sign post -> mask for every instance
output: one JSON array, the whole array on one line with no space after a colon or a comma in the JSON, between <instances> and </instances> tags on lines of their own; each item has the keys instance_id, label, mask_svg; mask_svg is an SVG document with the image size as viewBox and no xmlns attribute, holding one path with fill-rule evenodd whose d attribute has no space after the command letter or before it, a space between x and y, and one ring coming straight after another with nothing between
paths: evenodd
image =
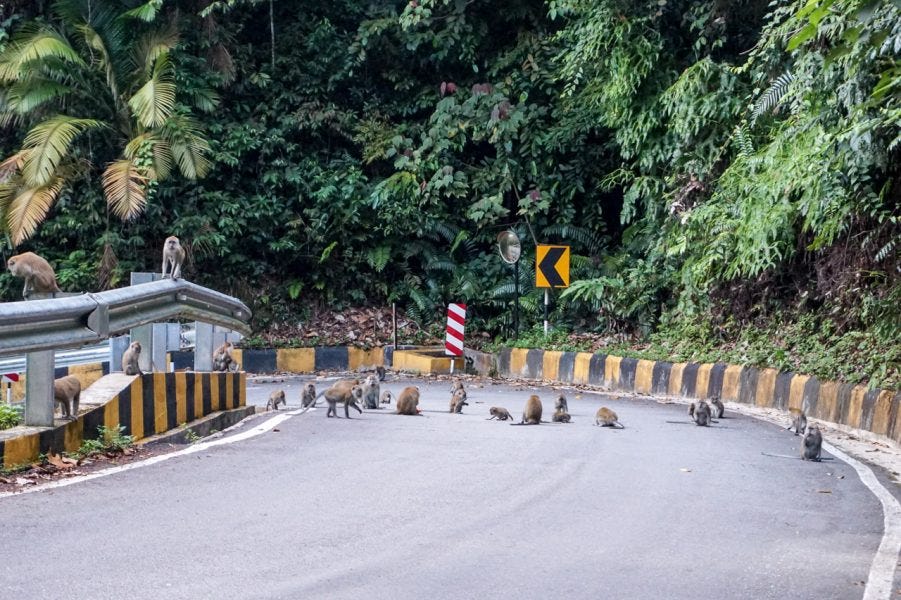
<instances>
[{"instance_id":1,"label":"sign post","mask_svg":"<svg viewBox=\"0 0 901 600\"><path fill-rule=\"evenodd\" d=\"M568 287L570 279L569 275L570 267L570 246L542 245L536 246L536 287L545 288L544 297L544 332L547 336L549 329L549 289Z\"/></svg>"},{"instance_id":2,"label":"sign post","mask_svg":"<svg viewBox=\"0 0 901 600\"><path fill-rule=\"evenodd\" d=\"M521 246L520 239L514 231L508 230L497 235L498 250L501 257L506 263L514 265L514 339L518 339L519 287L519 268L518 263L521 253Z\"/></svg>"},{"instance_id":3,"label":"sign post","mask_svg":"<svg viewBox=\"0 0 901 600\"><path fill-rule=\"evenodd\" d=\"M466 305L459 303L452 303L448 305L448 315L446 333L445 353L450 356L455 357L463 356L464 338L464 332L466 309ZM455 360L451 359L450 372L452 375L454 371Z\"/></svg>"}]
</instances>

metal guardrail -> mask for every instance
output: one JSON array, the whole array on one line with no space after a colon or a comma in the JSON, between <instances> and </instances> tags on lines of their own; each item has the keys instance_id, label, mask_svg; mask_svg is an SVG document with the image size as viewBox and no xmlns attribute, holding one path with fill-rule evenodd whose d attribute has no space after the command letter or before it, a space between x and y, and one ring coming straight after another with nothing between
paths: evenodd
<instances>
[{"instance_id":1,"label":"metal guardrail","mask_svg":"<svg viewBox=\"0 0 901 600\"><path fill-rule=\"evenodd\" d=\"M93 344L77 349L58 352L55 357L55 367L61 367L102 362L110 360L110 344L107 340L99 344ZM9 356L0 359L0 374L15 373L23 373L26 368L26 356Z\"/></svg>"},{"instance_id":2,"label":"metal guardrail","mask_svg":"<svg viewBox=\"0 0 901 600\"><path fill-rule=\"evenodd\" d=\"M235 298L183 280L166 279L100 292L60 298L0 303L0 356L43 350L76 348L95 343L142 325L181 318L217 325L245 334L250 334L249 321L252 313L247 306Z\"/></svg>"}]
</instances>

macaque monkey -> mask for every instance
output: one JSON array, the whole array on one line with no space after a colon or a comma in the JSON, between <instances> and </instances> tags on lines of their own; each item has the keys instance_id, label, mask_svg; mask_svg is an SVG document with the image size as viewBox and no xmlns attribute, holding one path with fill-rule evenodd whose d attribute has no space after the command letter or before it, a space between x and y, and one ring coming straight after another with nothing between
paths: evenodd
<instances>
[{"instance_id":1,"label":"macaque monkey","mask_svg":"<svg viewBox=\"0 0 901 600\"><path fill-rule=\"evenodd\" d=\"M496 418L499 421L513 420L512 416L506 408L500 407L491 407L488 412L492 415L486 420L492 420Z\"/></svg>"},{"instance_id":2,"label":"macaque monkey","mask_svg":"<svg viewBox=\"0 0 901 600\"><path fill-rule=\"evenodd\" d=\"M70 375L54 380L53 386L55 403L59 404L63 418L75 420L78 414L81 388L81 384L77 377Z\"/></svg>"},{"instance_id":3,"label":"macaque monkey","mask_svg":"<svg viewBox=\"0 0 901 600\"><path fill-rule=\"evenodd\" d=\"M600 407L596 413L596 425L604 427L611 427L624 429L624 425L619 422L617 414L612 410L606 407Z\"/></svg>"},{"instance_id":4,"label":"macaque monkey","mask_svg":"<svg viewBox=\"0 0 901 600\"><path fill-rule=\"evenodd\" d=\"M708 404L704 400L700 400L697 404L691 403L689 410L689 414L698 426L708 426L711 421L711 412Z\"/></svg>"},{"instance_id":5,"label":"macaque monkey","mask_svg":"<svg viewBox=\"0 0 901 600\"><path fill-rule=\"evenodd\" d=\"M552 422L567 423L571 423L571 415L567 412L560 405L555 412L552 417Z\"/></svg>"},{"instance_id":6,"label":"macaque monkey","mask_svg":"<svg viewBox=\"0 0 901 600\"><path fill-rule=\"evenodd\" d=\"M301 406L305 408L309 407L315 404L316 400L316 390L315 385L311 382L307 382L303 387L301 393Z\"/></svg>"},{"instance_id":7,"label":"macaque monkey","mask_svg":"<svg viewBox=\"0 0 901 600\"><path fill-rule=\"evenodd\" d=\"M794 434L796 436L803 433L807 427L807 418L805 412L799 408L789 408L790 416L792 420L790 424L786 429L790 430L793 428L795 429Z\"/></svg>"},{"instance_id":8,"label":"macaque monkey","mask_svg":"<svg viewBox=\"0 0 901 600\"><path fill-rule=\"evenodd\" d=\"M334 416L338 418L336 406L338 402L344 403L345 417L349 419L349 409L352 405L361 415L363 411L357 403L358 400L362 400L363 390L358 379L353 380L343 380L337 382L320 394L323 396L328 404L327 417Z\"/></svg>"},{"instance_id":9,"label":"macaque monkey","mask_svg":"<svg viewBox=\"0 0 901 600\"><path fill-rule=\"evenodd\" d=\"M278 390L272 392L267 403L267 410L278 410L279 404L286 406L286 402L285 393L283 390Z\"/></svg>"},{"instance_id":10,"label":"macaque monkey","mask_svg":"<svg viewBox=\"0 0 901 600\"><path fill-rule=\"evenodd\" d=\"M822 441L823 443L822 435L817 425L811 424L806 430L802 441L801 450L801 456L802 460L821 461Z\"/></svg>"},{"instance_id":11,"label":"macaque monkey","mask_svg":"<svg viewBox=\"0 0 901 600\"><path fill-rule=\"evenodd\" d=\"M144 375L139 366L139 359L142 349L141 344L135 340L129 346L122 355L122 368L126 375Z\"/></svg>"},{"instance_id":12,"label":"macaque monkey","mask_svg":"<svg viewBox=\"0 0 901 600\"><path fill-rule=\"evenodd\" d=\"M27 300L32 293L53 293L61 291L57 284L55 272L48 262L40 256L32 252L26 252L10 257L7 261L7 267L11 274L17 277L24 278L23 298Z\"/></svg>"},{"instance_id":13,"label":"macaque monkey","mask_svg":"<svg viewBox=\"0 0 901 600\"><path fill-rule=\"evenodd\" d=\"M232 357L231 352L234 348L234 346L231 342L226 341L216 349L216 350L213 354L212 361L213 371L223 371L228 372L233 370L238 371L238 364ZM231 368L233 364L234 369Z\"/></svg>"},{"instance_id":14,"label":"macaque monkey","mask_svg":"<svg viewBox=\"0 0 901 600\"><path fill-rule=\"evenodd\" d=\"M513 425L536 425L540 423L543 409L542 404L538 396L534 394L530 396L525 405L521 422Z\"/></svg>"},{"instance_id":15,"label":"macaque monkey","mask_svg":"<svg viewBox=\"0 0 901 600\"><path fill-rule=\"evenodd\" d=\"M459 414L462 413L462 407L469 405L466 401L466 394L462 387L456 390L452 395L450 403L450 412Z\"/></svg>"},{"instance_id":16,"label":"macaque monkey","mask_svg":"<svg viewBox=\"0 0 901 600\"><path fill-rule=\"evenodd\" d=\"M381 393L380 404L386 404L390 405L393 397L391 391L386 390Z\"/></svg>"},{"instance_id":17,"label":"macaque monkey","mask_svg":"<svg viewBox=\"0 0 901 600\"><path fill-rule=\"evenodd\" d=\"M373 374L368 376L362 386L363 390L363 398L362 403L364 408L369 409L376 409L380 408L379 403L379 396L380 388L378 376Z\"/></svg>"},{"instance_id":18,"label":"macaque monkey","mask_svg":"<svg viewBox=\"0 0 901 600\"><path fill-rule=\"evenodd\" d=\"M384 367L380 365L376 367L375 371L379 382L381 382L385 381L386 377L386 372Z\"/></svg>"},{"instance_id":19,"label":"macaque monkey","mask_svg":"<svg viewBox=\"0 0 901 600\"><path fill-rule=\"evenodd\" d=\"M420 394L418 386L408 386L401 391L396 400L396 413L404 415L417 415L421 412L418 406Z\"/></svg>"},{"instance_id":20,"label":"macaque monkey","mask_svg":"<svg viewBox=\"0 0 901 600\"><path fill-rule=\"evenodd\" d=\"M723 418L724 412L724 406L722 402L717 395L710 399L711 413L711 418L718 419Z\"/></svg>"},{"instance_id":21,"label":"macaque monkey","mask_svg":"<svg viewBox=\"0 0 901 600\"><path fill-rule=\"evenodd\" d=\"M458 380L455 380L452 385L451 390L450 390L452 395L458 390L464 390L465 393L464 387L462 381Z\"/></svg>"},{"instance_id":22,"label":"macaque monkey","mask_svg":"<svg viewBox=\"0 0 901 600\"><path fill-rule=\"evenodd\" d=\"M185 252L180 243L179 239L174 236L170 236L165 240L162 255L162 278L170 277L175 280L181 278L181 267L185 257Z\"/></svg>"},{"instance_id":23,"label":"macaque monkey","mask_svg":"<svg viewBox=\"0 0 901 600\"><path fill-rule=\"evenodd\" d=\"M568 414L568 404L564 394L561 393L556 401L555 406L555 411L561 411Z\"/></svg>"}]
</instances>

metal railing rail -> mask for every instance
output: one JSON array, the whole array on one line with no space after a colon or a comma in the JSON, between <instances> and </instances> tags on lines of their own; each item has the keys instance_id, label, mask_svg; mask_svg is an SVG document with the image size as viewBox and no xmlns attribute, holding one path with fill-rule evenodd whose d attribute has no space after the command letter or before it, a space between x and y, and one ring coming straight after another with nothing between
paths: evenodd
<instances>
[{"instance_id":1,"label":"metal railing rail","mask_svg":"<svg viewBox=\"0 0 901 600\"><path fill-rule=\"evenodd\" d=\"M180 318L221 326L245 334L250 333L249 322L252 311L238 299L183 280L164 279L101 292L58 298L4 303L0 303L0 356L46 350L73 348L95 343L142 325Z\"/></svg>"},{"instance_id":2,"label":"metal railing rail","mask_svg":"<svg viewBox=\"0 0 901 600\"><path fill-rule=\"evenodd\" d=\"M97 344L91 344L77 349L58 352L55 356L55 366L60 367L96 363L101 363L110 359L111 348L109 341L104 341ZM0 357L0 374L24 372L26 367L26 357L22 355Z\"/></svg>"}]
</instances>

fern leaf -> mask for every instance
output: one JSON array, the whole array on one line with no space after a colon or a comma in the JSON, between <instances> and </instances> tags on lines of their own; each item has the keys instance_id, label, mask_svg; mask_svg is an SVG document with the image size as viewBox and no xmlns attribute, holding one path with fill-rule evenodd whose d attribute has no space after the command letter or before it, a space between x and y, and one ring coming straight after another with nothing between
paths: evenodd
<instances>
[{"instance_id":1,"label":"fern leaf","mask_svg":"<svg viewBox=\"0 0 901 600\"><path fill-rule=\"evenodd\" d=\"M755 103L752 113L751 119L753 123L760 116L778 105L787 92L790 85L794 81L794 76L789 72L785 72L774 80L770 86Z\"/></svg>"}]
</instances>

